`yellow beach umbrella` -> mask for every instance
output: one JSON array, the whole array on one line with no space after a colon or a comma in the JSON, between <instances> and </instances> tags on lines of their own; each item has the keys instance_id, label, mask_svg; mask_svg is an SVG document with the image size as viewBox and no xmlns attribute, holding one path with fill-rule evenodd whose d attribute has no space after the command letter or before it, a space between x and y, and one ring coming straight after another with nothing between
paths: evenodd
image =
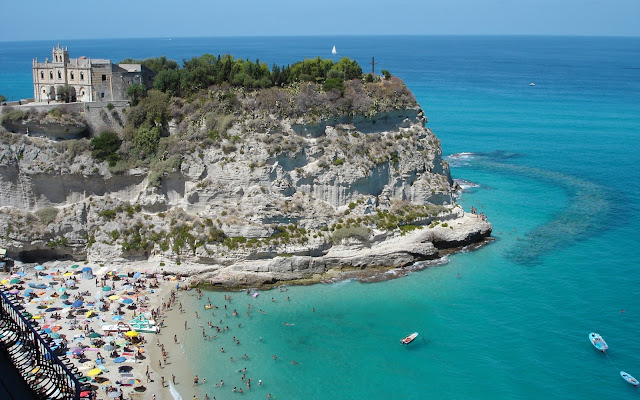
<instances>
[{"instance_id":1,"label":"yellow beach umbrella","mask_svg":"<svg viewBox=\"0 0 640 400\"><path fill-rule=\"evenodd\" d=\"M3 284L5 284L9 282L9 280L5 279L3 279L0 283Z\"/></svg>"},{"instance_id":2,"label":"yellow beach umbrella","mask_svg":"<svg viewBox=\"0 0 640 400\"><path fill-rule=\"evenodd\" d=\"M111 300L116 300L120 298L120 296L118 295L114 295L116 294L109 296L108 299Z\"/></svg>"},{"instance_id":3,"label":"yellow beach umbrella","mask_svg":"<svg viewBox=\"0 0 640 400\"><path fill-rule=\"evenodd\" d=\"M125 336L132 337L130 338L136 337L138 336L138 332L134 331L129 331L125 333L127 335Z\"/></svg>"},{"instance_id":4,"label":"yellow beach umbrella","mask_svg":"<svg viewBox=\"0 0 640 400\"><path fill-rule=\"evenodd\" d=\"M96 376L102 373L103 372L102 369L99 368L95 368L87 372L87 375L91 377Z\"/></svg>"},{"instance_id":5,"label":"yellow beach umbrella","mask_svg":"<svg viewBox=\"0 0 640 400\"><path fill-rule=\"evenodd\" d=\"M67 272L62 275L64 276L70 276L74 274L71 272Z\"/></svg>"},{"instance_id":6,"label":"yellow beach umbrella","mask_svg":"<svg viewBox=\"0 0 640 400\"><path fill-rule=\"evenodd\" d=\"M86 313L86 317L88 318L96 314L95 313L93 310L91 310Z\"/></svg>"},{"instance_id":7,"label":"yellow beach umbrella","mask_svg":"<svg viewBox=\"0 0 640 400\"><path fill-rule=\"evenodd\" d=\"M31 373L36 373L41 369L38 365L38 367L33 368L33 370L31 370Z\"/></svg>"}]
</instances>

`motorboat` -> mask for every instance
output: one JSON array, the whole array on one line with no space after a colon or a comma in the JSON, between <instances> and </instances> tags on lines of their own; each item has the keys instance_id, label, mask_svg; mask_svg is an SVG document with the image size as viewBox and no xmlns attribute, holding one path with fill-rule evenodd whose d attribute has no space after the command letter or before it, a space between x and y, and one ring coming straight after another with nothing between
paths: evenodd
<instances>
[{"instance_id":1,"label":"motorboat","mask_svg":"<svg viewBox=\"0 0 640 400\"><path fill-rule=\"evenodd\" d=\"M592 332L589 334L589 338L594 347L599 350L603 352L604 352L608 349L608 345L602 337L602 336L597 333Z\"/></svg>"},{"instance_id":2,"label":"motorboat","mask_svg":"<svg viewBox=\"0 0 640 400\"><path fill-rule=\"evenodd\" d=\"M415 340L418 335L417 331L406 336L399 341L403 344L408 344Z\"/></svg>"},{"instance_id":3,"label":"motorboat","mask_svg":"<svg viewBox=\"0 0 640 400\"><path fill-rule=\"evenodd\" d=\"M623 371L620 371L620 375L621 375L623 379L634 386L638 387L639 383L639 381L635 378L627 373Z\"/></svg>"},{"instance_id":4,"label":"motorboat","mask_svg":"<svg viewBox=\"0 0 640 400\"><path fill-rule=\"evenodd\" d=\"M535 86L535 84L536 83L532 82L528 85L531 86Z\"/></svg>"}]
</instances>

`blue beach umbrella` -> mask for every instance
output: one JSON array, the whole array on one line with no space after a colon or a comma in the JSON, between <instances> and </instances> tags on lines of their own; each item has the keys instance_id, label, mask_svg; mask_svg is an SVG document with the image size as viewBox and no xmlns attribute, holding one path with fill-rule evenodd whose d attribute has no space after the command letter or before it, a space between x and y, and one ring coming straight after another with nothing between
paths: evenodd
<instances>
[{"instance_id":1,"label":"blue beach umbrella","mask_svg":"<svg viewBox=\"0 0 640 400\"><path fill-rule=\"evenodd\" d=\"M18 272L17 275L23 277L27 275L26 273L22 272Z\"/></svg>"},{"instance_id":2,"label":"blue beach umbrella","mask_svg":"<svg viewBox=\"0 0 640 400\"><path fill-rule=\"evenodd\" d=\"M44 270L44 267L42 265L38 265L33 269L38 270Z\"/></svg>"},{"instance_id":3,"label":"blue beach umbrella","mask_svg":"<svg viewBox=\"0 0 640 400\"><path fill-rule=\"evenodd\" d=\"M110 291L112 290L110 286L104 286L102 289L102 291L106 291L104 292Z\"/></svg>"},{"instance_id":4,"label":"blue beach umbrella","mask_svg":"<svg viewBox=\"0 0 640 400\"><path fill-rule=\"evenodd\" d=\"M103 348L105 351L112 351L116 348L112 345L108 344L106 345L104 345Z\"/></svg>"},{"instance_id":5,"label":"blue beach umbrella","mask_svg":"<svg viewBox=\"0 0 640 400\"><path fill-rule=\"evenodd\" d=\"M119 316L115 316L112 318L113 319L111 320L118 321L122 320L122 316L117 315Z\"/></svg>"},{"instance_id":6,"label":"blue beach umbrella","mask_svg":"<svg viewBox=\"0 0 640 400\"><path fill-rule=\"evenodd\" d=\"M140 272L136 272L133 276L134 279L138 279L141 275L141 273Z\"/></svg>"},{"instance_id":7,"label":"blue beach umbrella","mask_svg":"<svg viewBox=\"0 0 640 400\"><path fill-rule=\"evenodd\" d=\"M126 299L125 299L121 302L125 304L129 304L133 303L133 300L128 298Z\"/></svg>"},{"instance_id":8,"label":"blue beach umbrella","mask_svg":"<svg viewBox=\"0 0 640 400\"><path fill-rule=\"evenodd\" d=\"M28 294L33 293L34 289L33 291L33 288L29 288L23 291L25 292L23 293Z\"/></svg>"},{"instance_id":9,"label":"blue beach umbrella","mask_svg":"<svg viewBox=\"0 0 640 400\"><path fill-rule=\"evenodd\" d=\"M83 305L83 301L81 300L75 300L77 301L73 302L72 307L73 307L77 308L82 306Z\"/></svg>"},{"instance_id":10,"label":"blue beach umbrella","mask_svg":"<svg viewBox=\"0 0 640 400\"><path fill-rule=\"evenodd\" d=\"M127 360L126 359L125 357L118 357L113 360L114 363L121 363Z\"/></svg>"}]
</instances>

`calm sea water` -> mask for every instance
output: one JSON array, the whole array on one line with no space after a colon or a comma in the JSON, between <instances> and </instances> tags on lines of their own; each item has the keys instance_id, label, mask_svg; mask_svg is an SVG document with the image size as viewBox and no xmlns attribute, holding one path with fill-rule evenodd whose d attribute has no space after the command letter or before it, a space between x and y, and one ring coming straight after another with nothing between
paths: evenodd
<instances>
[{"instance_id":1,"label":"calm sea water","mask_svg":"<svg viewBox=\"0 0 640 400\"><path fill-rule=\"evenodd\" d=\"M366 66L375 55L376 70L386 69L405 80L419 100L446 154L471 153L463 157L450 158L453 176L478 184L460 197L461 205L486 213L493 224L496 242L477 251L451 256L448 263L395 280L372 284L345 282L261 293L256 299L239 292L228 306L238 310L239 318L217 309L215 319L202 309L205 300L188 299L207 319L232 329L211 341L203 341L200 329L189 330L185 352L195 372L209 381L197 389L219 399L235 398L231 387L243 387L237 370L246 367L248 377L255 378L251 392L242 394L244 399L264 399L269 392L277 399L636 399L639 391L619 378L620 368L640 378L640 276L637 253L640 224L640 155L640 38L506 37L329 37L321 38L218 38L67 41L71 55L118 60L163 55L178 60L207 53L225 53L283 65L308 57L329 57L332 46ZM0 92L11 98L32 97L30 59L49 56L53 42L0 43ZM609 357L595 351L586 337L592 330L601 333L610 345ZM401 346L397 340L415 330L421 334L411 346ZM223 293L204 294L222 308ZM212 385L224 378L224 389ZM250 319L244 314L251 303ZM242 342L235 346L233 336Z\"/></svg>"}]
</instances>

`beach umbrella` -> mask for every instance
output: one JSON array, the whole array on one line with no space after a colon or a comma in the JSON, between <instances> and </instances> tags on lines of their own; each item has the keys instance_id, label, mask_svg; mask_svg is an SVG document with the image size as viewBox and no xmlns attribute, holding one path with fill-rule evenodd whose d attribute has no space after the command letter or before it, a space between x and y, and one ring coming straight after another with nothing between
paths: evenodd
<instances>
[{"instance_id":1,"label":"beach umbrella","mask_svg":"<svg viewBox=\"0 0 640 400\"><path fill-rule=\"evenodd\" d=\"M38 265L33 269L38 270L44 270L44 267L42 265Z\"/></svg>"},{"instance_id":2,"label":"beach umbrella","mask_svg":"<svg viewBox=\"0 0 640 400\"><path fill-rule=\"evenodd\" d=\"M16 284L20 283L20 279L16 278L13 279L8 282L11 284Z\"/></svg>"},{"instance_id":3,"label":"beach umbrella","mask_svg":"<svg viewBox=\"0 0 640 400\"><path fill-rule=\"evenodd\" d=\"M72 307L73 307L77 308L82 306L83 305L83 301L81 300L77 300L72 303Z\"/></svg>"},{"instance_id":4,"label":"beach umbrella","mask_svg":"<svg viewBox=\"0 0 640 400\"><path fill-rule=\"evenodd\" d=\"M93 332L88 335L89 338L98 338L102 336L101 334L100 336L100 334L96 332Z\"/></svg>"},{"instance_id":5,"label":"beach umbrella","mask_svg":"<svg viewBox=\"0 0 640 400\"><path fill-rule=\"evenodd\" d=\"M125 373L129 372L134 368L131 366L122 366L118 367L118 372L121 373Z\"/></svg>"},{"instance_id":6,"label":"beach umbrella","mask_svg":"<svg viewBox=\"0 0 640 400\"><path fill-rule=\"evenodd\" d=\"M76 264L71 266L72 269L75 269L79 268L79 265Z\"/></svg>"},{"instance_id":7,"label":"beach umbrella","mask_svg":"<svg viewBox=\"0 0 640 400\"><path fill-rule=\"evenodd\" d=\"M66 294L61 295L60 298L61 299L65 300L69 298L69 295L65 293Z\"/></svg>"},{"instance_id":8,"label":"beach umbrella","mask_svg":"<svg viewBox=\"0 0 640 400\"><path fill-rule=\"evenodd\" d=\"M136 272L133 276L134 279L138 279L141 275L141 273L140 272Z\"/></svg>"},{"instance_id":9,"label":"beach umbrella","mask_svg":"<svg viewBox=\"0 0 640 400\"><path fill-rule=\"evenodd\" d=\"M116 348L113 345L107 344L103 346L103 349L106 351L112 351Z\"/></svg>"},{"instance_id":10,"label":"beach umbrella","mask_svg":"<svg viewBox=\"0 0 640 400\"><path fill-rule=\"evenodd\" d=\"M28 289L24 290L24 293L27 294L33 293L34 290L31 288L26 288Z\"/></svg>"},{"instance_id":11,"label":"beach umbrella","mask_svg":"<svg viewBox=\"0 0 640 400\"><path fill-rule=\"evenodd\" d=\"M118 295L114 295L116 294L109 296L108 299L111 300L116 300L120 298L120 296Z\"/></svg>"},{"instance_id":12,"label":"beach umbrella","mask_svg":"<svg viewBox=\"0 0 640 400\"><path fill-rule=\"evenodd\" d=\"M106 336L104 339L105 342L109 343L113 343L115 341L115 337L113 336Z\"/></svg>"},{"instance_id":13,"label":"beach umbrella","mask_svg":"<svg viewBox=\"0 0 640 400\"><path fill-rule=\"evenodd\" d=\"M122 357L118 357L113 360L114 363L121 363L127 360L125 359L127 358L120 356Z\"/></svg>"},{"instance_id":14,"label":"beach umbrella","mask_svg":"<svg viewBox=\"0 0 640 400\"><path fill-rule=\"evenodd\" d=\"M103 373L102 369L98 368L94 368L87 372L87 375L91 377L96 376L102 373Z\"/></svg>"},{"instance_id":15,"label":"beach umbrella","mask_svg":"<svg viewBox=\"0 0 640 400\"><path fill-rule=\"evenodd\" d=\"M27 275L27 274L23 272L19 272L16 274L20 277L23 277Z\"/></svg>"},{"instance_id":16,"label":"beach umbrella","mask_svg":"<svg viewBox=\"0 0 640 400\"><path fill-rule=\"evenodd\" d=\"M62 293L66 292L66 288L62 287L61 287L56 290L56 291L60 293Z\"/></svg>"},{"instance_id":17,"label":"beach umbrella","mask_svg":"<svg viewBox=\"0 0 640 400\"><path fill-rule=\"evenodd\" d=\"M12 294L16 294L20 293L20 291L16 289L12 290L10 290L9 293Z\"/></svg>"},{"instance_id":18,"label":"beach umbrella","mask_svg":"<svg viewBox=\"0 0 640 400\"><path fill-rule=\"evenodd\" d=\"M66 280L65 283L66 284L70 286L74 286L76 282L74 280L70 279L68 280Z\"/></svg>"},{"instance_id":19,"label":"beach umbrella","mask_svg":"<svg viewBox=\"0 0 640 400\"><path fill-rule=\"evenodd\" d=\"M117 315L119 316L115 316L112 318L113 319L111 320L118 321L122 320L122 316Z\"/></svg>"},{"instance_id":20,"label":"beach umbrella","mask_svg":"<svg viewBox=\"0 0 640 400\"><path fill-rule=\"evenodd\" d=\"M125 299L121 302L125 304L129 304L133 303L133 300L128 298L126 299Z\"/></svg>"},{"instance_id":21,"label":"beach umbrella","mask_svg":"<svg viewBox=\"0 0 640 400\"><path fill-rule=\"evenodd\" d=\"M120 395L118 391L113 391L111 392L110 392L106 395L110 398L116 398L120 396L118 395Z\"/></svg>"},{"instance_id":22,"label":"beach umbrella","mask_svg":"<svg viewBox=\"0 0 640 400\"><path fill-rule=\"evenodd\" d=\"M56 332L52 332L50 335L51 338L56 339L60 338L60 334Z\"/></svg>"},{"instance_id":23,"label":"beach umbrella","mask_svg":"<svg viewBox=\"0 0 640 400\"><path fill-rule=\"evenodd\" d=\"M109 286L104 286L102 289L102 291L107 292L112 290L113 289Z\"/></svg>"},{"instance_id":24,"label":"beach umbrella","mask_svg":"<svg viewBox=\"0 0 640 400\"><path fill-rule=\"evenodd\" d=\"M128 331L124 334L127 336L132 338L138 336L138 332L134 331Z\"/></svg>"}]
</instances>

